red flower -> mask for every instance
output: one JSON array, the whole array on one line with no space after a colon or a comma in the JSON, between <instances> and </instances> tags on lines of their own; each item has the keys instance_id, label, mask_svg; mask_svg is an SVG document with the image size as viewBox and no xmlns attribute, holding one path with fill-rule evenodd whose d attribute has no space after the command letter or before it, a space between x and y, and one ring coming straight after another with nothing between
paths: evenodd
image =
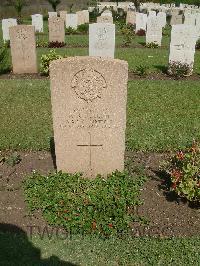
<instances>
[{"instance_id":1,"label":"red flower","mask_svg":"<svg viewBox=\"0 0 200 266\"><path fill-rule=\"evenodd\" d=\"M176 182L178 182L180 179L182 175L182 173L178 170L173 169L172 173L172 177L176 178Z\"/></svg>"},{"instance_id":2,"label":"red flower","mask_svg":"<svg viewBox=\"0 0 200 266\"><path fill-rule=\"evenodd\" d=\"M181 151L177 153L177 159L182 160L184 159L184 153Z\"/></svg>"},{"instance_id":3,"label":"red flower","mask_svg":"<svg viewBox=\"0 0 200 266\"><path fill-rule=\"evenodd\" d=\"M65 213L66 213L70 212L67 210L62 211Z\"/></svg>"},{"instance_id":4,"label":"red flower","mask_svg":"<svg viewBox=\"0 0 200 266\"><path fill-rule=\"evenodd\" d=\"M96 224L97 226L96 221L93 221L92 224L92 229L95 230L96 230Z\"/></svg>"},{"instance_id":5,"label":"red flower","mask_svg":"<svg viewBox=\"0 0 200 266\"><path fill-rule=\"evenodd\" d=\"M113 228L113 224L112 225L111 223L107 225L111 228Z\"/></svg>"},{"instance_id":6,"label":"red flower","mask_svg":"<svg viewBox=\"0 0 200 266\"><path fill-rule=\"evenodd\" d=\"M176 189L177 185L176 183L173 183L172 186L173 189Z\"/></svg>"}]
</instances>

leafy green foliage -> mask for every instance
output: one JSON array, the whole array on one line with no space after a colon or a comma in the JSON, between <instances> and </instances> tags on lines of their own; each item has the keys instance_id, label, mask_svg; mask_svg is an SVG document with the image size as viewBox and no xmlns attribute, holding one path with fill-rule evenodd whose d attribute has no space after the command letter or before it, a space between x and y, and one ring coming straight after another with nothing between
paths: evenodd
<instances>
[{"instance_id":1,"label":"leafy green foliage","mask_svg":"<svg viewBox=\"0 0 200 266\"><path fill-rule=\"evenodd\" d=\"M143 65L138 65L140 66L136 66L136 68L134 72L136 73L134 74L140 75L138 76L145 77L148 73L148 67Z\"/></svg>"},{"instance_id":2,"label":"leafy green foliage","mask_svg":"<svg viewBox=\"0 0 200 266\"><path fill-rule=\"evenodd\" d=\"M9 58L10 60L9 56L10 58L9 51L7 46L7 42L0 50L0 74L3 74L9 72L11 69L10 61Z\"/></svg>"},{"instance_id":3,"label":"leafy green foliage","mask_svg":"<svg viewBox=\"0 0 200 266\"><path fill-rule=\"evenodd\" d=\"M107 176L107 180L100 176L93 180L85 179L79 174L72 175L63 173L51 174L47 176L43 176L39 174L34 174L28 177L24 183L24 185L26 200L31 211L41 209L45 218L50 224L64 227L72 233L95 234L101 235L106 237L112 235L116 235L129 232L131 223L134 221L139 221L140 219L133 209L141 203L139 199L140 189L146 178L142 177L130 176L126 173L122 173L117 171Z\"/></svg>"},{"instance_id":4,"label":"leafy green foliage","mask_svg":"<svg viewBox=\"0 0 200 266\"><path fill-rule=\"evenodd\" d=\"M157 43L151 42L152 43L148 43L144 46L147 48L158 48L159 47Z\"/></svg>"},{"instance_id":5,"label":"leafy green foliage","mask_svg":"<svg viewBox=\"0 0 200 266\"><path fill-rule=\"evenodd\" d=\"M124 45L128 47L129 46L130 46L134 37L134 32L131 26L132 25L123 25L121 28L121 34L122 34L124 38L123 39Z\"/></svg>"},{"instance_id":6,"label":"leafy green foliage","mask_svg":"<svg viewBox=\"0 0 200 266\"><path fill-rule=\"evenodd\" d=\"M200 202L200 144L194 141L192 147L187 149L186 151L178 151L170 160L167 164L166 168L166 172L170 175L171 185L171 190L176 192L179 196L187 199L192 202L192 201L196 202Z\"/></svg>"},{"instance_id":7,"label":"leafy green foliage","mask_svg":"<svg viewBox=\"0 0 200 266\"><path fill-rule=\"evenodd\" d=\"M189 64L185 63L186 64L179 62L170 62L169 66L168 67L168 74L176 78L184 77L190 75L192 72L192 68Z\"/></svg>"},{"instance_id":8,"label":"leafy green foliage","mask_svg":"<svg viewBox=\"0 0 200 266\"><path fill-rule=\"evenodd\" d=\"M77 29L78 32L80 33L87 34L89 31L89 24L88 23L84 23L86 24L79 25Z\"/></svg>"},{"instance_id":9,"label":"leafy green foliage","mask_svg":"<svg viewBox=\"0 0 200 266\"><path fill-rule=\"evenodd\" d=\"M50 50L50 52L48 54L44 55L41 56L41 66L40 64L41 69L40 70L41 74L46 75L50 74L49 73L49 68L50 62L54 60L61 59L62 57L62 56L57 54L55 50L53 49L54 50Z\"/></svg>"},{"instance_id":10,"label":"leafy green foliage","mask_svg":"<svg viewBox=\"0 0 200 266\"><path fill-rule=\"evenodd\" d=\"M67 27L65 31L66 34L68 35L77 34L77 30L71 27Z\"/></svg>"}]
</instances>

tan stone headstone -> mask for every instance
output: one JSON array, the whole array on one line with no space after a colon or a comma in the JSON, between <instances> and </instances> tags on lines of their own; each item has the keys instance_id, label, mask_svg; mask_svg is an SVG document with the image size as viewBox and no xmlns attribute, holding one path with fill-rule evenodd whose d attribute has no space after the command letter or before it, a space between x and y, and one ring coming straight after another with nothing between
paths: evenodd
<instances>
[{"instance_id":1,"label":"tan stone headstone","mask_svg":"<svg viewBox=\"0 0 200 266\"><path fill-rule=\"evenodd\" d=\"M125 136L126 120L127 85L128 75L128 63L120 60L96 57L72 57L54 61L50 64L51 94L53 117L54 136L56 156L57 169L69 173L82 172L85 177L94 178L98 174L106 175L116 170L122 171L124 167Z\"/></svg>"},{"instance_id":2,"label":"tan stone headstone","mask_svg":"<svg viewBox=\"0 0 200 266\"><path fill-rule=\"evenodd\" d=\"M17 74L30 73L37 73L37 64L36 49L35 30L34 26L24 25L17 25L19 26L14 26L9 28L10 39L11 53L12 59L13 73Z\"/></svg>"},{"instance_id":3,"label":"tan stone headstone","mask_svg":"<svg viewBox=\"0 0 200 266\"><path fill-rule=\"evenodd\" d=\"M126 24L135 24L136 22L136 12L134 11L128 11L127 13L126 20Z\"/></svg>"},{"instance_id":4,"label":"tan stone headstone","mask_svg":"<svg viewBox=\"0 0 200 266\"><path fill-rule=\"evenodd\" d=\"M65 29L64 20L62 18L58 17L51 17L53 18L49 18L48 22L49 28L49 42L56 42L56 41L61 43L65 42Z\"/></svg>"},{"instance_id":5,"label":"tan stone headstone","mask_svg":"<svg viewBox=\"0 0 200 266\"><path fill-rule=\"evenodd\" d=\"M66 23L66 19L67 11L60 11L59 14L60 14L60 18L62 18Z\"/></svg>"},{"instance_id":6,"label":"tan stone headstone","mask_svg":"<svg viewBox=\"0 0 200 266\"><path fill-rule=\"evenodd\" d=\"M107 16L101 16L97 17L97 23L113 23L113 17Z\"/></svg>"}]
</instances>

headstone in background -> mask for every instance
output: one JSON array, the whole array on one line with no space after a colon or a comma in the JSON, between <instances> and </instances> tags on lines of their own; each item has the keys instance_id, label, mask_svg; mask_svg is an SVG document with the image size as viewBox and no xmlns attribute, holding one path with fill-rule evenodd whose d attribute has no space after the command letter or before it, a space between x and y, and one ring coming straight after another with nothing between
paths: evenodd
<instances>
[{"instance_id":1,"label":"headstone in background","mask_svg":"<svg viewBox=\"0 0 200 266\"><path fill-rule=\"evenodd\" d=\"M55 42L64 43L65 41L65 31L64 20L62 18L58 17L52 17L48 19L49 33L49 42Z\"/></svg>"},{"instance_id":2,"label":"headstone in background","mask_svg":"<svg viewBox=\"0 0 200 266\"><path fill-rule=\"evenodd\" d=\"M195 14L185 13L184 16L184 24L187 25L191 25L195 26L196 24L196 18Z\"/></svg>"},{"instance_id":3,"label":"headstone in background","mask_svg":"<svg viewBox=\"0 0 200 266\"><path fill-rule=\"evenodd\" d=\"M63 19L66 24L66 19L67 11L60 11L59 13L61 18Z\"/></svg>"},{"instance_id":4,"label":"headstone in background","mask_svg":"<svg viewBox=\"0 0 200 266\"><path fill-rule=\"evenodd\" d=\"M57 12L48 12L48 14L49 18L53 17L57 17Z\"/></svg>"},{"instance_id":5,"label":"headstone in background","mask_svg":"<svg viewBox=\"0 0 200 266\"><path fill-rule=\"evenodd\" d=\"M112 17L112 12L110 10L106 10L100 15L103 16L108 16Z\"/></svg>"},{"instance_id":6,"label":"headstone in background","mask_svg":"<svg viewBox=\"0 0 200 266\"><path fill-rule=\"evenodd\" d=\"M124 167L125 138L126 120L127 85L128 77L128 66L127 62L119 60L94 57L72 57L54 61L50 64L51 94L53 121L55 149L56 157L57 169L70 173L82 172L84 177L95 178L97 174L106 175L116 170L123 171Z\"/></svg>"},{"instance_id":7,"label":"headstone in background","mask_svg":"<svg viewBox=\"0 0 200 266\"><path fill-rule=\"evenodd\" d=\"M78 25L81 25L85 23L85 16L83 11L78 11L77 13L76 11L78 22L77 21Z\"/></svg>"},{"instance_id":8,"label":"headstone in background","mask_svg":"<svg viewBox=\"0 0 200 266\"><path fill-rule=\"evenodd\" d=\"M17 24L17 20L12 18L8 18L10 19L3 19L2 22L2 26L3 38L4 42L9 41L10 39L9 31L9 27L14 26L18 25Z\"/></svg>"},{"instance_id":9,"label":"headstone in background","mask_svg":"<svg viewBox=\"0 0 200 266\"><path fill-rule=\"evenodd\" d=\"M161 46L162 36L162 27L160 23L159 22L159 18L158 20L157 16L150 16L149 18L148 16L147 23L146 40L146 44L153 43L158 44L156 45Z\"/></svg>"},{"instance_id":10,"label":"headstone in background","mask_svg":"<svg viewBox=\"0 0 200 266\"><path fill-rule=\"evenodd\" d=\"M140 13L136 13L136 33L141 29L145 31L146 33L147 19L147 14Z\"/></svg>"},{"instance_id":11,"label":"headstone in background","mask_svg":"<svg viewBox=\"0 0 200 266\"><path fill-rule=\"evenodd\" d=\"M75 30L77 29L78 23L78 18L77 14L68 13L66 16L66 26L67 28L70 27L74 29Z\"/></svg>"},{"instance_id":12,"label":"headstone in background","mask_svg":"<svg viewBox=\"0 0 200 266\"><path fill-rule=\"evenodd\" d=\"M12 59L13 73L15 74L36 73L37 73L37 66L36 49L35 30L33 26L25 25L20 25L16 26L13 26L9 28L10 35L10 39L11 53Z\"/></svg>"},{"instance_id":13,"label":"headstone in background","mask_svg":"<svg viewBox=\"0 0 200 266\"><path fill-rule=\"evenodd\" d=\"M154 11L150 10L148 13L148 17L156 16L156 11Z\"/></svg>"},{"instance_id":14,"label":"headstone in background","mask_svg":"<svg viewBox=\"0 0 200 266\"><path fill-rule=\"evenodd\" d=\"M110 23L95 23L89 25L89 54L90 56L94 56L109 57L114 58L115 48L115 25Z\"/></svg>"},{"instance_id":15,"label":"headstone in background","mask_svg":"<svg viewBox=\"0 0 200 266\"><path fill-rule=\"evenodd\" d=\"M126 20L126 24L130 24L134 25L136 22L136 12L134 11L128 11L127 13Z\"/></svg>"},{"instance_id":16,"label":"headstone in background","mask_svg":"<svg viewBox=\"0 0 200 266\"><path fill-rule=\"evenodd\" d=\"M97 23L109 23L113 24L113 18L109 16L100 16L98 17L97 18Z\"/></svg>"},{"instance_id":17,"label":"headstone in background","mask_svg":"<svg viewBox=\"0 0 200 266\"><path fill-rule=\"evenodd\" d=\"M167 22L166 19L166 13L164 12L159 12L157 15L158 21L159 19L159 24L163 27L165 27Z\"/></svg>"},{"instance_id":18,"label":"headstone in background","mask_svg":"<svg viewBox=\"0 0 200 266\"><path fill-rule=\"evenodd\" d=\"M35 28L35 31L38 32L43 32L43 15L39 14L35 14L31 16L32 20L32 26L36 27Z\"/></svg>"},{"instance_id":19,"label":"headstone in background","mask_svg":"<svg viewBox=\"0 0 200 266\"><path fill-rule=\"evenodd\" d=\"M194 62L194 58L196 41L197 37L196 34L196 30L194 26L181 24L183 25L173 25L172 27L171 36L170 51L169 60L169 64L178 63L182 64L186 64L190 67L192 72Z\"/></svg>"}]
</instances>

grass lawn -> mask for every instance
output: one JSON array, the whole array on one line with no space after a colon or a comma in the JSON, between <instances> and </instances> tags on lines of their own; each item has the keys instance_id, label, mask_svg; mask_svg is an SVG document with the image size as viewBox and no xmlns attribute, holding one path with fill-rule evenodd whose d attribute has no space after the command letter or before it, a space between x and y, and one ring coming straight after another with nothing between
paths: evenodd
<instances>
[{"instance_id":1,"label":"grass lawn","mask_svg":"<svg viewBox=\"0 0 200 266\"><path fill-rule=\"evenodd\" d=\"M198 81L144 81L133 81L129 82L128 91L127 120L127 132L126 137L127 145L127 149L136 150L162 151L171 149L184 148L191 142L193 138L200 139L200 125L199 121L200 113L200 89ZM53 136L52 129L50 94L49 80L0 80L0 103L1 101L0 112L2 117L0 127L0 149L19 149L38 150L49 149L50 138Z\"/></svg>"},{"instance_id":2,"label":"grass lawn","mask_svg":"<svg viewBox=\"0 0 200 266\"><path fill-rule=\"evenodd\" d=\"M112 238L114 239L105 240L95 237L87 237L73 236L72 239L69 238L62 240L63 235L57 238L53 237L50 239L46 237L42 238L35 236L30 239L26 235L2 234L0 232L0 246L1 250L0 257L1 265L39 265L88 265L100 265L153 265L199 265L200 247L200 238L170 239L144 238L127 238L123 240Z\"/></svg>"}]
</instances>

